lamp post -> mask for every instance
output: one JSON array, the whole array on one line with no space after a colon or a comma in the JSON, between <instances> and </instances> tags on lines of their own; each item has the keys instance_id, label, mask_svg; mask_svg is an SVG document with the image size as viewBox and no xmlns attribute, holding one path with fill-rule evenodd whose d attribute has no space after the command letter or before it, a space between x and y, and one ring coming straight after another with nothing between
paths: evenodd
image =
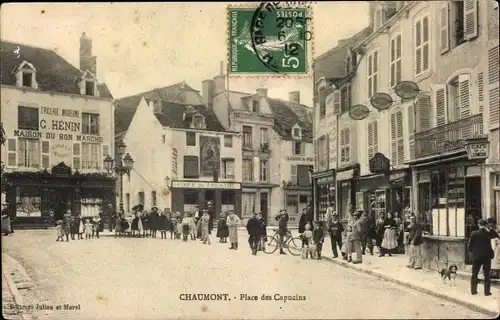
<instances>
[{"instance_id":1,"label":"lamp post","mask_svg":"<svg viewBox=\"0 0 500 320\"><path fill-rule=\"evenodd\" d=\"M123 209L123 177L125 174L129 175L132 168L134 162L131 156L127 153L125 153L126 146L123 141L120 141L117 146L120 161L115 164L113 159L108 155L104 161L105 169L110 173L114 172L115 174L119 175L120 179L120 195L119 193L120 200L119 207L121 212Z\"/></svg>"}]
</instances>

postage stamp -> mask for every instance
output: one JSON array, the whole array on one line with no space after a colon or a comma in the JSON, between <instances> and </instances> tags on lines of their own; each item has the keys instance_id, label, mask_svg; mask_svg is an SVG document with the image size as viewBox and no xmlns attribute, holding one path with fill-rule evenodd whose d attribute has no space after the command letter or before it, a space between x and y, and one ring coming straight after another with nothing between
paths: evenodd
<instances>
[{"instance_id":1,"label":"postage stamp","mask_svg":"<svg viewBox=\"0 0 500 320\"><path fill-rule=\"evenodd\" d=\"M311 8L303 5L290 5L285 2L263 2L257 7L228 7L228 40L229 75L307 75L311 72L313 34Z\"/></svg>"}]
</instances>

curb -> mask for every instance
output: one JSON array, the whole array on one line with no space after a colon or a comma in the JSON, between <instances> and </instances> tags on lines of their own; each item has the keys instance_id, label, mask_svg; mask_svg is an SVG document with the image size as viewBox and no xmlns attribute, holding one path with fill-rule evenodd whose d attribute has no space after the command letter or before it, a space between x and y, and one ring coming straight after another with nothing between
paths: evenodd
<instances>
[{"instance_id":1,"label":"curb","mask_svg":"<svg viewBox=\"0 0 500 320\"><path fill-rule=\"evenodd\" d=\"M2 268L2 273L4 277L7 282L7 284L16 304L22 306L23 304L23 299L10 275L7 271ZM26 314L21 310L19 314L19 315L22 320L30 320L33 318L32 317Z\"/></svg>"},{"instance_id":2,"label":"curb","mask_svg":"<svg viewBox=\"0 0 500 320\"><path fill-rule=\"evenodd\" d=\"M329 257L323 257L327 260L336 264L355 270L381 278L390 282L396 283L403 286L443 299L466 307L474 311L480 312L485 314L496 318L498 316L498 312L494 312L490 310L461 299L458 299L454 297L451 297L443 293L438 292L407 282L399 280L381 273L355 267L355 265L350 264L346 262L339 261Z\"/></svg>"}]
</instances>

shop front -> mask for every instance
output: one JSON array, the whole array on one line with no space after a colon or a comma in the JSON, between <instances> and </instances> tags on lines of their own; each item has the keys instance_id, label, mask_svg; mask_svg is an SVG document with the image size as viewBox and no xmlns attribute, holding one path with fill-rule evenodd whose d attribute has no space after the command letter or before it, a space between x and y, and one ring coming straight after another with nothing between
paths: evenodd
<instances>
[{"instance_id":1,"label":"shop front","mask_svg":"<svg viewBox=\"0 0 500 320\"><path fill-rule=\"evenodd\" d=\"M115 209L115 179L106 175L98 173L81 174L77 171L73 173L70 167L62 163L49 170L33 172L18 172L4 173L6 186L6 199L8 211L12 218L13 224L23 228L42 227L52 226L55 221L62 219L67 210L71 210L72 215L81 215L85 218L91 218L99 214L106 225Z\"/></svg>"},{"instance_id":2,"label":"shop front","mask_svg":"<svg viewBox=\"0 0 500 320\"><path fill-rule=\"evenodd\" d=\"M354 205L356 204L356 195L358 179L360 171L360 167L359 163L357 163L352 165L343 167L338 169L336 173L336 181L337 203L337 211L339 218L343 223L347 222L348 216L347 211L350 203Z\"/></svg>"},{"instance_id":3,"label":"shop front","mask_svg":"<svg viewBox=\"0 0 500 320\"><path fill-rule=\"evenodd\" d=\"M358 189L356 193L356 209L360 209L369 213L373 221L375 222L380 213L386 213L388 210L389 189L390 185L388 179L388 175L381 173L376 173L358 177Z\"/></svg>"},{"instance_id":4,"label":"shop front","mask_svg":"<svg viewBox=\"0 0 500 320\"><path fill-rule=\"evenodd\" d=\"M387 205L387 211L397 213L404 219L405 212L410 212L412 209L412 194L411 179L410 168L395 170L390 172L388 176L388 181L390 186L388 190Z\"/></svg>"},{"instance_id":5,"label":"shop front","mask_svg":"<svg viewBox=\"0 0 500 320\"><path fill-rule=\"evenodd\" d=\"M310 186L284 186L283 188L286 201L286 209L289 215L289 220L288 225L291 227L298 227L301 215L303 210L308 208L309 205L312 201L312 192Z\"/></svg>"},{"instance_id":6,"label":"shop front","mask_svg":"<svg viewBox=\"0 0 500 320\"><path fill-rule=\"evenodd\" d=\"M194 212L197 204L201 208L205 208L208 201L211 201L215 210L215 215L214 219L218 219L221 212L226 212L233 209L237 215L241 216L241 184L233 182L221 182L199 181L189 181L173 180L171 188L171 194L172 212Z\"/></svg>"},{"instance_id":7,"label":"shop front","mask_svg":"<svg viewBox=\"0 0 500 320\"><path fill-rule=\"evenodd\" d=\"M313 202L314 215L316 220L326 221L326 212L329 205L333 203L333 208L336 208L336 190L335 175L335 171L336 170L332 169L312 174L312 178L313 188L312 192L314 201Z\"/></svg>"}]
</instances>

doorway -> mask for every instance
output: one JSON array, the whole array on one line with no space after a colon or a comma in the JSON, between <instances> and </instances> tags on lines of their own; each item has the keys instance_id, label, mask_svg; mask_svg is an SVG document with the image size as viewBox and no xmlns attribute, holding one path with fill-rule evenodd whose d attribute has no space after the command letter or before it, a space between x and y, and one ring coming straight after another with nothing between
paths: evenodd
<instances>
[{"instance_id":1,"label":"doorway","mask_svg":"<svg viewBox=\"0 0 500 320\"><path fill-rule=\"evenodd\" d=\"M482 217L482 210L481 187L481 177L466 177L465 180L465 254L465 264L472 264L472 260L467 246L472 232L478 229L478 222Z\"/></svg>"},{"instance_id":2,"label":"doorway","mask_svg":"<svg viewBox=\"0 0 500 320\"><path fill-rule=\"evenodd\" d=\"M67 210L71 210L71 206L73 198L72 195L72 189L68 188L54 188L48 190L49 195L49 199L48 203L49 209L54 213L54 217L56 221L58 220L62 220Z\"/></svg>"},{"instance_id":3,"label":"doorway","mask_svg":"<svg viewBox=\"0 0 500 320\"><path fill-rule=\"evenodd\" d=\"M260 211L264 220L267 221L268 215L268 193L266 193L262 192L261 194L260 192Z\"/></svg>"},{"instance_id":4,"label":"doorway","mask_svg":"<svg viewBox=\"0 0 500 320\"><path fill-rule=\"evenodd\" d=\"M216 194L215 190L206 190L205 195L205 207L209 206L208 205L208 202L211 201L214 208L216 208Z\"/></svg>"}]
</instances>

